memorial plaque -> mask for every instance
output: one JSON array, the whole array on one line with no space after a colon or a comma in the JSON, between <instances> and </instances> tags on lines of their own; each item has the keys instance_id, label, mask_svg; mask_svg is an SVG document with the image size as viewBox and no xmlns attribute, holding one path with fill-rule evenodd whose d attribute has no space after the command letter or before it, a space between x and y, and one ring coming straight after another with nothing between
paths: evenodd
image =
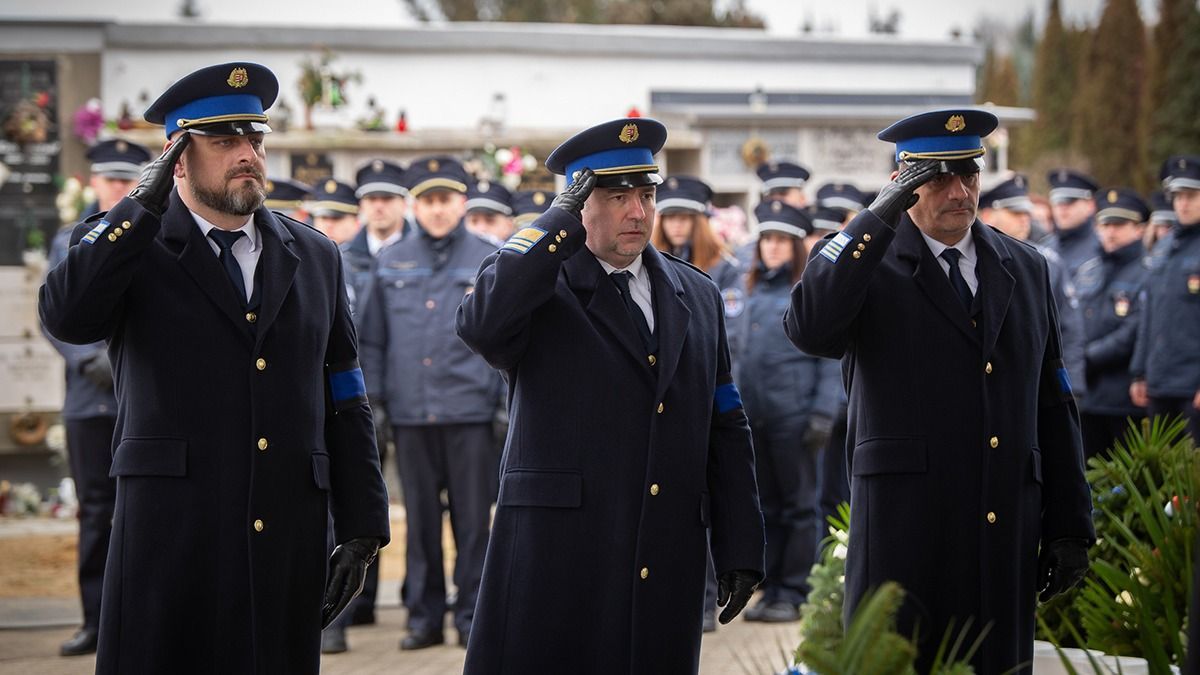
<instances>
[{"instance_id":1,"label":"memorial plaque","mask_svg":"<svg viewBox=\"0 0 1200 675\"><path fill-rule=\"evenodd\" d=\"M28 248L46 248L60 224L55 203L61 147L57 107L56 66L54 61L24 61L0 60L0 265L21 265L23 251Z\"/></svg>"}]
</instances>

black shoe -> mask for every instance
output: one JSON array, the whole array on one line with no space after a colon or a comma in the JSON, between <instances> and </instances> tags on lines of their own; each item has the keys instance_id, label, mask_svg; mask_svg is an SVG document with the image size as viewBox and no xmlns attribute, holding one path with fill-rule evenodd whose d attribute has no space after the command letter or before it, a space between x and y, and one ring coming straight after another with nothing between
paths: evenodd
<instances>
[{"instance_id":1,"label":"black shoe","mask_svg":"<svg viewBox=\"0 0 1200 675\"><path fill-rule=\"evenodd\" d=\"M703 623L703 633L711 633L717 631L717 622L715 610L709 610L704 612Z\"/></svg>"},{"instance_id":2,"label":"black shoe","mask_svg":"<svg viewBox=\"0 0 1200 675\"><path fill-rule=\"evenodd\" d=\"M468 647L470 632L469 628L468 630L458 630L458 645L464 648Z\"/></svg>"},{"instance_id":3,"label":"black shoe","mask_svg":"<svg viewBox=\"0 0 1200 675\"><path fill-rule=\"evenodd\" d=\"M414 632L403 638L400 644L400 649L405 651L422 649L437 645L445 644L444 633L440 632Z\"/></svg>"},{"instance_id":4,"label":"black shoe","mask_svg":"<svg viewBox=\"0 0 1200 675\"><path fill-rule=\"evenodd\" d=\"M330 627L322 631L321 638L321 654L331 654L342 653L348 651L348 645L346 639L344 627Z\"/></svg>"},{"instance_id":5,"label":"black shoe","mask_svg":"<svg viewBox=\"0 0 1200 675\"><path fill-rule=\"evenodd\" d=\"M60 656L77 656L91 654L96 652L97 647L98 629L86 626L79 629L72 638L61 644L60 649Z\"/></svg>"},{"instance_id":6,"label":"black shoe","mask_svg":"<svg viewBox=\"0 0 1200 675\"><path fill-rule=\"evenodd\" d=\"M794 604L782 601L775 601L766 606L762 613L762 617L758 620L769 623L785 623L798 621L800 617L798 607Z\"/></svg>"},{"instance_id":7,"label":"black shoe","mask_svg":"<svg viewBox=\"0 0 1200 675\"><path fill-rule=\"evenodd\" d=\"M372 625L376 624L376 620L374 607L367 605L365 606L359 606L354 608L349 620L349 625L353 626L364 625Z\"/></svg>"}]
</instances>

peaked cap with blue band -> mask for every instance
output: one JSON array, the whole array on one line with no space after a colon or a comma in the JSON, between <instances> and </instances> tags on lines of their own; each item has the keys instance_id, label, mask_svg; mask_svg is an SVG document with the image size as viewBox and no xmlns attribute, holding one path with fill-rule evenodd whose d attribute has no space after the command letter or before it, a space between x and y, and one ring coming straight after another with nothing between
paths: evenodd
<instances>
[{"instance_id":1,"label":"peaked cap with blue band","mask_svg":"<svg viewBox=\"0 0 1200 675\"><path fill-rule=\"evenodd\" d=\"M513 212L512 205L512 193L503 185L485 180L481 180L468 185L466 211L488 211L511 217Z\"/></svg>"},{"instance_id":2,"label":"peaked cap with blue band","mask_svg":"<svg viewBox=\"0 0 1200 675\"><path fill-rule=\"evenodd\" d=\"M177 131L183 130L204 135L241 135L270 132L265 112L275 102L278 92L278 82L274 74L265 66L247 62L232 62L205 67L182 78L169 87L144 113L145 120L153 124L163 125L168 138Z\"/></svg>"},{"instance_id":3,"label":"peaked cap with blue band","mask_svg":"<svg viewBox=\"0 0 1200 675\"><path fill-rule=\"evenodd\" d=\"M1002 209L1022 213L1032 213L1034 204L1029 197L1029 191L1027 179L1021 175L1016 175L995 186L980 196L979 201L979 208Z\"/></svg>"},{"instance_id":4,"label":"peaked cap with blue band","mask_svg":"<svg viewBox=\"0 0 1200 675\"><path fill-rule=\"evenodd\" d=\"M1184 189L1193 190L1200 190L1200 156L1174 156L1164 162L1160 175L1164 189L1169 193Z\"/></svg>"},{"instance_id":5,"label":"peaked cap with blue band","mask_svg":"<svg viewBox=\"0 0 1200 675\"><path fill-rule=\"evenodd\" d=\"M299 208L313 195L310 187L298 181L288 178L268 178L265 186L268 193L264 203L267 208L271 209L290 210Z\"/></svg>"},{"instance_id":6,"label":"peaked cap with blue band","mask_svg":"<svg viewBox=\"0 0 1200 675\"><path fill-rule=\"evenodd\" d=\"M144 165L152 159L150 151L138 144L119 139L112 139L99 142L89 148L86 153L86 158L92 162L90 172L94 175L127 180L135 180L139 178Z\"/></svg>"},{"instance_id":7,"label":"peaked cap with blue band","mask_svg":"<svg viewBox=\"0 0 1200 675\"><path fill-rule=\"evenodd\" d=\"M405 174L411 195L415 197L432 190L446 190L466 194L470 178L460 162L451 156L439 155L423 157L413 161Z\"/></svg>"},{"instance_id":8,"label":"peaked cap with blue band","mask_svg":"<svg viewBox=\"0 0 1200 675\"><path fill-rule=\"evenodd\" d=\"M805 238L815 230L810 213L804 210L798 209L779 200L763 201L756 207L754 212L758 223L758 231L760 235L766 232L778 232L799 238Z\"/></svg>"},{"instance_id":9,"label":"peaked cap with blue band","mask_svg":"<svg viewBox=\"0 0 1200 675\"><path fill-rule=\"evenodd\" d=\"M405 184L405 170L400 166L392 162L381 159L374 159L356 172L356 179L357 187L355 194L360 199L371 194L387 194L403 196L408 195L408 190Z\"/></svg>"},{"instance_id":10,"label":"peaked cap with blue band","mask_svg":"<svg viewBox=\"0 0 1200 675\"><path fill-rule=\"evenodd\" d=\"M560 145L546 158L545 166L553 173L565 176L568 187L573 183L577 174L585 168L591 169L597 176L596 186L607 188L629 188L654 185L663 182L653 156L663 148L668 133L663 123L647 118L622 118L597 125L576 134Z\"/></svg>"},{"instance_id":11,"label":"peaked cap with blue band","mask_svg":"<svg viewBox=\"0 0 1200 675\"><path fill-rule=\"evenodd\" d=\"M349 215L353 216L358 214L359 208L359 201L352 186L329 177L328 179L317 181L313 188L314 200L310 205L309 211L315 216L327 216L337 217Z\"/></svg>"},{"instance_id":12,"label":"peaked cap with blue band","mask_svg":"<svg viewBox=\"0 0 1200 675\"><path fill-rule=\"evenodd\" d=\"M1150 207L1135 190L1128 188L1111 188L1099 192L1095 198L1097 210L1095 217L1097 223L1132 221L1136 223L1144 223L1149 220L1151 212Z\"/></svg>"},{"instance_id":13,"label":"peaked cap with blue band","mask_svg":"<svg viewBox=\"0 0 1200 675\"><path fill-rule=\"evenodd\" d=\"M896 122L878 133L877 139L895 144L895 158L897 162L913 162L921 160L937 160L946 161L971 160L982 157L986 152L981 140L995 130L999 123L998 118L990 112L974 109L946 109L915 114Z\"/></svg>"},{"instance_id":14,"label":"peaked cap with blue band","mask_svg":"<svg viewBox=\"0 0 1200 675\"><path fill-rule=\"evenodd\" d=\"M1092 199L1096 191L1100 189L1099 183L1086 174L1069 168L1060 168L1049 171L1047 175L1047 180L1050 185L1048 197L1052 204L1059 204L1077 200Z\"/></svg>"},{"instance_id":15,"label":"peaked cap with blue band","mask_svg":"<svg viewBox=\"0 0 1200 675\"><path fill-rule=\"evenodd\" d=\"M792 162L783 161L779 162L766 162L759 165L756 169L756 174L762 182L761 191L763 195L767 195L770 191L778 189L803 188L811 176L811 172L806 167Z\"/></svg>"},{"instance_id":16,"label":"peaked cap with blue band","mask_svg":"<svg viewBox=\"0 0 1200 675\"><path fill-rule=\"evenodd\" d=\"M688 176L670 176L658 189L656 197L656 207L659 214L665 214L675 212L685 212L707 214L713 194L712 188L704 182L696 178Z\"/></svg>"}]
</instances>

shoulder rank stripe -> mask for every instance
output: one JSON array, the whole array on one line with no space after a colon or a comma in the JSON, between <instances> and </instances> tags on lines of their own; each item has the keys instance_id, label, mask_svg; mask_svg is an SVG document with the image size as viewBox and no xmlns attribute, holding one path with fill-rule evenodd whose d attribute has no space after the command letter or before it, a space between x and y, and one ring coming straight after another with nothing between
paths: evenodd
<instances>
[{"instance_id":1,"label":"shoulder rank stripe","mask_svg":"<svg viewBox=\"0 0 1200 675\"><path fill-rule=\"evenodd\" d=\"M501 247L501 250L510 250L523 254L527 252L542 238L547 234L546 230L536 227L531 226L522 229L511 236L509 240Z\"/></svg>"},{"instance_id":2,"label":"shoulder rank stripe","mask_svg":"<svg viewBox=\"0 0 1200 675\"><path fill-rule=\"evenodd\" d=\"M345 363L328 366L330 393L331 400L334 410L341 411L353 408L367 401L364 379L362 371L356 360Z\"/></svg>"},{"instance_id":3,"label":"shoulder rank stripe","mask_svg":"<svg viewBox=\"0 0 1200 675\"><path fill-rule=\"evenodd\" d=\"M93 244L105 231L110 225L109 221L103 219L98 222L96 226L85 235L81 240L82 243Z\"/></svg>"},{"instance_id":4,"label":"shoulder rank stripe","mask_svg":"<svg viewBox=\"0 0 1200 675\"><path fill-rule=\"evenodd\" d=\"M832 263L836 263L845 247L852 241L852 238L844 232L838 232L820 251L820 255L827 259Z\"/></svg>"}]
</instances>

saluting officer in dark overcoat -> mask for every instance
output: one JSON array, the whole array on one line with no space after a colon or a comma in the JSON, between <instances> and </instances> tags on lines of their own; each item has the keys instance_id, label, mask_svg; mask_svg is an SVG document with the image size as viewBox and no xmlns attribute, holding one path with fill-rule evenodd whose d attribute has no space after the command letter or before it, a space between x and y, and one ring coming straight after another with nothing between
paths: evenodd
<instances>
[{"instance_id":1,"label":"saluting officer in dark overcoat","mask_svg":"<svg viewBox=\"0 0 1200 675\"><path fill-rule=\"evenodd\" d=\"M389 535L386 500L337 247L311 228L263 208L266 114L279 86L272 72L256 63L232 63L206 67L179 80L146 111L146 120L166 127L170 148L146 169L138 186L111 210L80 225L67 259L50 273L40 295L40 314L49 333L74 344L107 339L117 382L118 415L112 473L117 479L117 502L104 586L97 673L317 673L321 626L339 612L360 588L365 568ZM337 548L327 557L327 511L332 511Z\"/></svg>"},{"instance_id":2,"label":"saluting officer in dark overcoat","mask_svg":"<svg viewBox=\"0 0 1200 675\"><path fill-rule=\"evenodd\" d=\"M694 673L698 670L709 527L726 624L743 608L763 570L763 526L758 504L751 437L730 368L720 293L711 280L693 267L648 246L654 214L655 185L661 181L653 156L664 144L667 130L654 119L628 118L602 124L573 136L550 155L546 167L567 177L568 187L543 217L519 231L484 261L474 292L464 299L458 315L459 335L507 377L512 422L502 463L499 497L465 673Z\"/></svg>"},{"instance_id":3,"label":"saluting officer in dark overcoat","mask_svg":"<svg viewBox=\"0 0 1200 675\"><path fill-rule=\"evenodd\" d=\"M1001 673L1031 661L1036 593L1048 596L1074 584L1087 568L1087 548L1094 537L1088 487L1084 482L1077 413L1061 356L1055 307L1044 258L1028 246L991 229L976 219L983 138L999 124L995 116L979 110L944 110L914 115L879 133L882 140L894 142L900 169L867 209L817 251L794 290L785 326L795 344L809 353L841 357L849 396L848 462L851 474L851 530L847 559L845 612L848 620L868 590L893 579L908 592L898 620L901 632L911 634L919 624L918 671L928 670L943 634L973 620L968 642L986 625L991 629L972 662L978 674Z\"/></svg>"}]
</instances>

